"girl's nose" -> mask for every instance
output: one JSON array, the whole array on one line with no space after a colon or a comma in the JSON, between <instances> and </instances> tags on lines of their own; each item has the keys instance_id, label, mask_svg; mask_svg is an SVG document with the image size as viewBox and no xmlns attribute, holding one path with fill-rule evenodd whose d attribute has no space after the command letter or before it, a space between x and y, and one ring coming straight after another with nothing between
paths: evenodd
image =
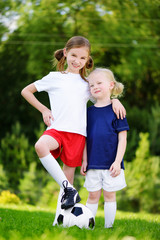
<instances>
[{"instance_id":1,"label":"girl's nose","mask_svg":"<svg viewBox=\"0 0 160 240\"><path fill-rule=\"evenodd\" d=\"M79 59L75 59L75 63L79 64Z\"/></svg>"}]
</instances>

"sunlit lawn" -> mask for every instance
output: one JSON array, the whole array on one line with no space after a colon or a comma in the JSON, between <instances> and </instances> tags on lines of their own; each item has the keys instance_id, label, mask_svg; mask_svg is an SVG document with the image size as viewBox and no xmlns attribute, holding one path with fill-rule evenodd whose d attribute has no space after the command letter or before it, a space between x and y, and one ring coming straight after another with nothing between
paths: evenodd
<instances>
[{"instance_id":1,"label":"sunlit lawn","mask_svg":"<svg viewBox=\"0 0 160 240\"><path fill-rule=\"evenodd\" d=\"M25 206L13 206L6 205L4 206L0 205L0 240L22 240L20 239L29 240L40 240L61 239L66 240L79 239L81 240L86 239L88 240L93 239L100 240L107 239L111 240L116 239L130 240L134 239L147 240L153 239L157 240L160 239L160 215L155 215L143 213L137 213L125 212L117 211L115 223L113 229L104 229L104 222L103 211L98 211L96 219L96 225L94 230L80 229L76 227L68 228L56 227L52 227L52 223L54 218L54 214L53 210L49 209L44 209L39 207Z\"/></svg>"}]
</instances>

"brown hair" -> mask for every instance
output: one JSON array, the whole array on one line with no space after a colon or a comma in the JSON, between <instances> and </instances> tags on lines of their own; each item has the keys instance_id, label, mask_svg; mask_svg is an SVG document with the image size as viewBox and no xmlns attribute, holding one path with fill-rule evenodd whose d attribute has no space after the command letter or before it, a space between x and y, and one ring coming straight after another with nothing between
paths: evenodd
<instances>
[{"instance_id":1,"label":"brown hair","mask_svg":"<svg viewBox=\"0 0 160 240\"><path fill-rule=\"evenodd\" d=\"M68 51L73 48L87 47L89 51L89 56L90 54L91 48L89 41L85 38L81 36L75 36L71 38L67 41L67 42L65 46L66 51ZM66 58L63 53L63 49L58 49L60 50L55 51L54 56L58 63L57 62L53 65L57 65L57 70L62 71L64 71L64 67L66 62ZM80 74L82 78L86 81L86 77L85 79L86 73L86 69L92 69L94 64L92 59L90 55L85 65L81 70L80 68Z\"/></svg>"}]
</instances>

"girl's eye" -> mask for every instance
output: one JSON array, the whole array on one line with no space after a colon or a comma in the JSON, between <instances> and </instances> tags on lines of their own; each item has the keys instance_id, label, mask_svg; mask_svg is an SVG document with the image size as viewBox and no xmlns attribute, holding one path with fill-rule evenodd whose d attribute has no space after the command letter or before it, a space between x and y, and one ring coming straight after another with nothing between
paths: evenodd
<instances>
[{"instance_id":1,"label":"girl's eye","mask_svg":"<svg viewBox=\"0 0 160 240\"><path fill-rule=\"evenodd\" d=\"M90 85L90 88L94 87L94 85Z\"/></svg>"},{"instance_id":2,"label":"girl's eye","mask_svg":"<svg viewBox=\"0 0 160 240\"><path fill-rule=\"evenodd\" d=\"M102 82L98 82L99 86Z\"/></svg>"}]
</instances>

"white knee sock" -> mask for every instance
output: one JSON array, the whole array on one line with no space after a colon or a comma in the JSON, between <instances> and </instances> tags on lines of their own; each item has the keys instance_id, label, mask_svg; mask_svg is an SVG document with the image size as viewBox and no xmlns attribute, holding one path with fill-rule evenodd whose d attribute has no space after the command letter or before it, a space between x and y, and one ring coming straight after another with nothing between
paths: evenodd
<instances>
[{"instance_id":1,"label":"white knee sock","mask_svg":"<svg viewBox=\"0 0 160 240\"><path fill-rule=\"evenodd\" d=\"M111 228L113 225L115 218L117 206L116 200L115 202L105 202L104 205L105 221L105 228Z\"/></svg>"},{"instance_id":2,"label":"white knee sock","mask_svg":"<svg viewBox=\"0 0 160 240\"><path fill-rule=\"evenodd\" d=\"M57 223L57 219L60 213L61 209L61 201L63 190L64 189L60 188L59 196L58 197L57 206L55 218L53 224L54 227Z\"/></svg>"},{"instance_id":3,"label":"white knee sock","mask_svg":"<svg viewBox=\"0 0 160 240\"><path fill-rule=\"evenodd\" d=\"M91 204L87 202L86 204L86 208L87 206L92 212L95 218L96 214L98 207L98 203L92 204Z\"/></svg>"},{"instance_id":4,"label":"white knee sock","mask_svg":"<svg viewBox=\"0 0 160 240\"><path fill-rule=\"evenodd\" d=\"M68 187L73 187L69 182L66 177L60 166L57 161L51 154L50 152L50 154L42 158L40 158L40 160L42 164L44 167L55 180L59 185L62 188L64 188L62 184L63 181L66 180L68 181Z\"/></svg>"}]
</instances>

